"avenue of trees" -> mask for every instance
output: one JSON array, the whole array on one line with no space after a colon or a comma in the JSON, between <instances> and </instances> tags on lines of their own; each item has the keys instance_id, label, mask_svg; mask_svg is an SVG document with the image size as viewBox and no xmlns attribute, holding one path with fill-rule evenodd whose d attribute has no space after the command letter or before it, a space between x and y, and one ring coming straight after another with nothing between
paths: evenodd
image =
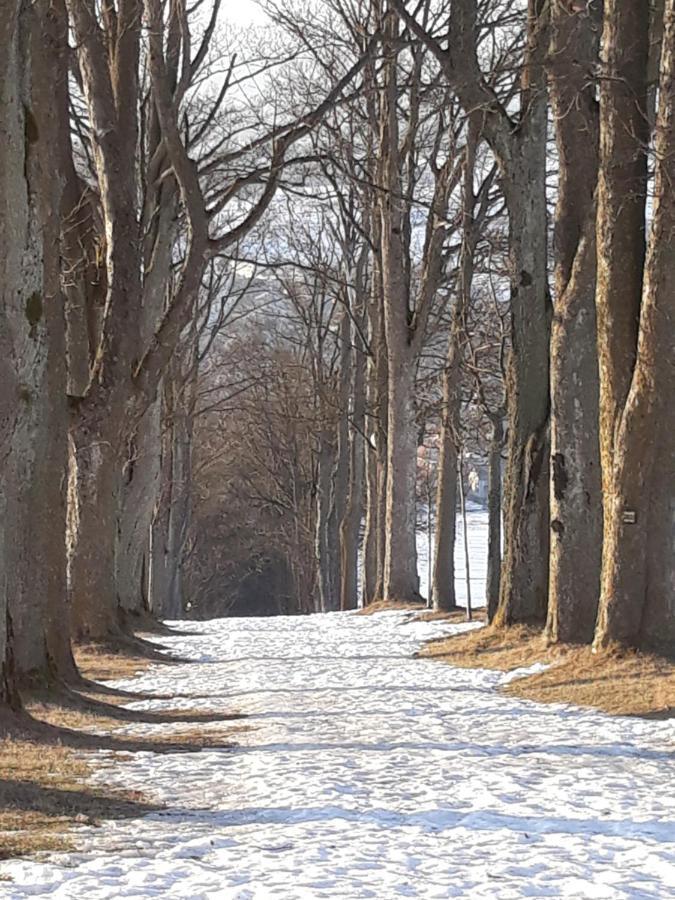
<instances>
[{"instance_id":1,"label":"avenue of trees","mask_svg":"<svg viewBox=\"0 0 675 900\"><path fill-rule=\"evenodd\" d=\"M489 474L488 616L494 628L539 625L550 642L592 643L599 653L617 644L673 651L675 632L675 0L328 0L265 5L270 24L247 34L224 27L219 0L0 0L0 704L17 708L22 683L75 680L72 641L134 642L133 630L159 619L257 609L301 613L419 599L416 534L422 512L433 520L432 605L440 611L456 608L454 558L456 511L464 496L467 457L482 459Z\"/></svg>"}]
</instances>

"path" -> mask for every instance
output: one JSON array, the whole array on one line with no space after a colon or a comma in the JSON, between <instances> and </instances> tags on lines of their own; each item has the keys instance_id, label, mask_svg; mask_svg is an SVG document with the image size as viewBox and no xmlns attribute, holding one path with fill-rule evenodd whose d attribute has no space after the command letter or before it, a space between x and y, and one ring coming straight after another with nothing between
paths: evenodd
<instances>
[{"instance_id":1,"label":"path","mask_svg":"<svg viewBox=\"0 0 675 900\"><path fill-rule=\"evenodd\" d=\"M189 900L274 900L446 898L667 898L675 893L675 730L673 723L609 718L596 713L528 704L497 694L498 674L458 670L411 656L424 638L449 628L435 623L412 623L407 613L385 613L370 617L337 614L299 619L233 620L205 623L202 636L173 636L171 646L201 664L153 669L133 682L133 688L204 696L183 704L247 712L249 728L237 750L163 756L138 754L113 771L122 782L168 804L166 813L81 831L82 853L59 856L51 865L15 860L0 866L2 900L41 896L72 900L162 897Z\"/></svg>"}]
</instances>

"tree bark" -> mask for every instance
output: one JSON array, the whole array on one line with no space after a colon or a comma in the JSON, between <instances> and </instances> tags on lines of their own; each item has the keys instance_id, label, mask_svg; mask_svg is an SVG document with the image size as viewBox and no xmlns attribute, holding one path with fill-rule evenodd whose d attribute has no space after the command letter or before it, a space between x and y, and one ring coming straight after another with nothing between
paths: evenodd
<instances>
[{"instance_id":1,"label":"tree bark","mask_svg":"<svg viewBox=\"0 0 675 900\"><path fill-rule=\"evenodd\" d=\"M595 8L589 16L574 14L559 0L552 7L552 44L549 62L550 89L556 125L559 162L558 200L555 229L556 264L554 314L551 341L551 480L550 503L551 535L548 615L546 632L548 641L590 643L593 637L599 592L602 538L602 501L599 450L599 386L595 311L596 255L594 228L595 194L598 175L598 117L594 82L590 76L597 67L600 25Z\"/></svg>"},{"instance_id":2,"label":"tree bark","mask_svg":"<svg viewBox=\"0 0 675 900\"><path fill-rule=\"evenodd\" d=\"M641 269L646 188L646 125L649 24L645 11L610 0L606 3L604 36L606 76L601 93L601 184L598 217L598 329L601 352L601 437L604 501L604 539L600 605L595 640L596 649L613 644L646 645L672 652L675 642L675 535L675 487L672 480L675 458L672 436L675 419L672 366L675 353L675 257L671 240L675 227L675 198L672 187L675 170L675 2L666 2L655 146L656 162L653 209L647 258ZM628 130L632 121L637 131Z\"/></svg>"},{"instance_id":3,"label":"tree bark","mask_svg":"<svg viewBox=\"0 0 675 900\"><path fill-rule=\"evenodd\" d=\"M9 610L14 635L13 656L17 679L44 682L75 677L75 667L70 648L69 618L66 603L66 547L65 476L67 455L67 415L63 304L59 276L59 209L62 180L54 176L52 152L58 125L51 99L53 72L62 51L58 42L64 38L46 0L41 0L22 9L19 43L25 69L17 74L16 96L22 104L21 171L8 172L15 180L14 191L16 236L24 235L16 301L6 297L8 311L18 303L14 334L14 350L18 363L16 387L21 404L15 425L8 467L14 484L6 514L13 527L6 539L10 556L6 578ZM8 249L10 267L14 254Z\"/></svg>"},{"instance_id":4,"label":"tree bark","mask_svg":"<svg viewBox=\"0 0 675 900\"><path fill-rule=\"evenodd\" d=\"M366 412L365 380L366 366L365 350L357 338L354 342L354 365L352 389L353 402L352 415L353 419L350 435L349 480L349 496L341 528L341 599L340 606L342 610L357 609L359 597L358 586L358 562L361 527L364 509L365 444Z\"/></svg>"},{"instance_id":5,"label":"tree bark","mask_svg":"<svg viewBox=\"0 0 675 900\"><path fill-rule=\"evenodd\" d=\"M69 548L68 575L74 636L79 639L102 640L119 635L122 626L116 588L116 568L117 528L121 506L121 476L125 457L119 445L119 418L101 411L102 421L88 417L83 420L78 417L71 428L69 472Z\"/></svg>"},{"instance_id":6,"label":"tree bark","mask_svg":"<svg viewBox=\"0 0 675 900\"><path fill-rule=\"evenodd\" d=\"M548 483L549 433L549 342L551 313L547 274L546 153L546 100L534 99L530 115L538 121L530 122L528 139L520 142L510 179L505 187L509 212L511 284L512 351L509 359L507 400L508 434L504 521L506 538L500 590L500 603L495 619L497 626L528 622L543 624L546 617L548 589L549 521Z\"/></svg>"},{"instance_id":7,"label":"tree bark","mask_svg":"<svg viewBox=\"0 0 675 900\"><path fill-rule=\"evenodd\" d=\"M386 339L384 330L381 270L376 253L373 277L372 293L369 311L371 356L367 370L368 419L367 429L369 444L367 448L367 510L365 530L363 572L364 594L364 605L383 598L385 544L386 540L385 524L387 469L388 402L387 397L388 373ZM376 221L374 232L379 239L379 227Z\"/></svg>"},{"instance_id":8,"label":"tree bark","mask_svg":"<svg viewBox=\"0 0 675 900\"><path fill-rule=\"evenodd\" d=\"M319 581L319 597L322 612L330 612L338 608L339 598L335 596L333 579L334 569L334 555L337 550L336 544L331 544L332 533L331 508L331 486L335 457L334 435L329 428L321 433L317 465L318 469L316 501L317 505L315 542Z\"/></svg>"},{"instance_id":9,"label":"tree bark","mask_svg":"<svg viewBox=\"0 0 675 900\"><path fill-rule=\"evenodd\" d=\"M118 603L125 617L140 617L151 612L148 591L148 576L150 561L150 537L153 515L157 502L160 489L161 462L158 450L161 444L161 415L158 401L146 411L139 423L133 440L129 447L128 457L124 468L120 516L118 524L118 544L115 562Z\"/></svg>"},{"instance_id":10,"label":"tree bark","mask_svg":"<svg viewBox=\"0 0 675 900\"><path fill-rule=\"evenodd\" d=\"M488 466L489 475L488 494L488 550L486 590L487 621L492 623L498 607L500 590L502 550L501 546L502 534L502 470L503 430L502 418L498 415L492 418Z\"/></svg>"}]
</instances>

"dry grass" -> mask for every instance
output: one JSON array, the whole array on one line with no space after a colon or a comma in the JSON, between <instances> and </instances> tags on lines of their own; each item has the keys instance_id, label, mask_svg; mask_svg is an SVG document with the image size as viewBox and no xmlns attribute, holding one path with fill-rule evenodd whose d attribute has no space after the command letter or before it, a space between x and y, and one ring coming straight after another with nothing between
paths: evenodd
<instances>
[{"instance_id":1,"label":"dry grass","mask_svg":"<svg viewBox=\"0 0 675 900\"><path fill-rule=\"evenodd\" d=\"M0 859L45 850L62 850L72 848L72 840L68 834L69 829L78 824L97 824L100 820L138 817L159 808L144 801L141 795L127 791L116 791L86 784L91 769L86 760L69 748L22 735L20 727L17 735L0 739Z\"/></svg>"},{"instance_id":2,"label":"dry grass","mask_svg":"<svg viewBox=\"0 0 675 900\"><path fill-rule=\"evenodd\" d=\"M513 681L502 689L511 696L546 703L567 703L599 709L611 714L659 718L675 717L675 665L673 661L653 654L615 649L595 655L590 647L573 645L548 646L540 631L525 627L514 627L507 629L486 628L430 642L422 652L424 656L434 658L459 667L510 671L540 662L548 663L551 667L544 672Z\"/></svg>"},{"instance_id":3,"label":"dry grass","mask_svg":"<svg viewBox=\"0 0 675 900\"><path fill-rule=\"evenodd\" d=\"M419 621L444 621L452 623L463 623L467 621L466 609L459 608L452 611L445 612L441 611L426 610L417 617ZM485 610L479 609L473 612L471 621L478 622L485 622Z\"/></svg>"},{"instance_id":4,"label":"dry grass","mask_svg":"<svg viewBox=\"0 0 675 900\"><path fill-rule=\"evenodd\" d=\"M105 764L115 764L120 755L141 751L159 753L196 752L204 748L230 748L243 726L232 723L243 716L207 708L127 709L124 705L136 700L173 699L169 696L123 690L97 682L130 677L165 659L149 644L146 658L144 642L135 640L121 647L80 646L75 651L83 681L76 686L47 691L34 688L23 696L26 713L0 721L0 859L45 850L67 849L73 846L72 826L79 824L96 824L106 819L139 817L158 808L134 793L93 786L89 778L93 765L101 766L100 758L93 761L86 751L112 750ZM146 725L161 726L148 733Z\"/></svg>"},{"instance_id":5,"label":"dry grass","mask_svg":"<svg viewBox=\"0 0 675 900\"><path fill-rule=\"evenodd\" d=\"M421 652L422 656L442 659L456 666L466 668L483 668L506 671L528 665L547 656L547 651L541 633L533 629L522 627L516 627L499 631L491 628L479 629L430 642Z\"/></svg>"},{"instance_id":6,"label":"dry grass","mask_svg":"<svg viewBox=\"0 0 675 900\"><path fill-rule=\"evenodd\" d=\"M379 600L357 611L357 615L370 615L385 611L407 611L420 613L417 618L421 621L438 621L461 622L466 621L466 609L460 608L447 612L430 610L424 601L415 602ZM485 615L484 609L473 611L473 621L484 621Z\"/></svg>"},{"instance_id":7,"label":"dry grass","mask_svg":"<svg viewBox=\"0 0 675 900\"><path fill-rule=\"evenodd\" d=\"M410 611L422 611L426 609L426 605L423 601L417 602L391 601L380 600L372 603L363 608L359 609L357 615L371 615L378 612L395 610Z\"/></svg>"},{"instance_id":8,"label":"dry grass","mask_svg":"<svg viewBox=\"0 0 675 900\"><path fill-rule=\"evenodd\" d=\"M80 644L74 647L74 654L77 666L82 676L93 681L106 681L131 678L142 673L152 666L158 663L172 664L173 660L168 657L163 657L158 651L145 653L130 647L92 644Z\"/></svg>"},{"instance_id":9,"label":"dry grass","mask_svg":"<svg viewBox=\"0 0 675 900\"><path fill-rule=\"evenodd\" d=\"M516 680L505 688L506 692L515 696L547 703L572 703L579 706L595 707L613 715L626 715L657 719L675 717L675 666L672 661L653 654L616 650L594 655L589 647L572 647L549 669L538 675Z\"/></svg>"}]
</instances>

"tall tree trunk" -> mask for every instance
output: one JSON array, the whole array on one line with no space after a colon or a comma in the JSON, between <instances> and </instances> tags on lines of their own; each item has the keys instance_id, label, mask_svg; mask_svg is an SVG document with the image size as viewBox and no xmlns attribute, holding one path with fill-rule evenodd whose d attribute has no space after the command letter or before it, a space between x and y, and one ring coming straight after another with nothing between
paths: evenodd
<instances>
[{"instance_id":1,"label":"tall tree trunk","mask_svg":"<svg viewBox=\"0 0 675 900\"><path fill-rule=\"evenodd\" d=\"M672 363L675 356L675 257L671 246L675 223L675 198L672 187L675 176L675 2L667 0L655 144L656 167L653 211L647 258L643 267L643 236L646 192L648 21L644 10L609 0L605 6L604 50L606 71L601 94L601 170L598 218L598 327L601 367L601 442L604 500L604 538L600 604L595 647L605 647L616 641L628 645L647 644L672 651L675 641L675 488L672 477L675 466L675 450L672 438L675 416Z\"/></svg>"},{"instance_id":2,"label":"tall tree trunk","mask_svg":"<svg viewBox=\"0 0 675 900\"><path fill-rule=\"evenodd\" d=\"M559 164L558 204L556 214L555 239L556 262L554 316L551 341L551 539L547 638L553 642L589 642L593 639L599 594L602 536L602 501L599 450L599 390L595 309L596 255L594 225L595 195L598 173L598 118L594 82L589 76L597 67L600 26L595 8L589 16L572 14L560 0L552 6L552 46L549 64L552 104L556 123Z\"/></svg>"},{"instance_id":3,"label":"tall tree trunk","mask_svg":"<svg viewBox=\"0 0 675 900\"><path fill-rule=\"evenodd\" d=\"M387 397L388 371L386 340L384 329L382 288L379 262L376 254L373 278L372 296L369 310L371 357L368 367L368 420L367 431L370 443L367 449L367 511L364 546L363 576L364 586L364 606L383 597L384 576L387 464L388 401ZM379 227L376 221L375 234L379 236Z\"/></svg>"},{"instance_id":4,"label":"tall tree trunk","mask_svg":"<svg viewBox=\"0 0 675 900\"><path fill-rule=\"evenodd\" d=\"M463 451L460 449L458 460L458 468L457 479L459 490L460 507L462 522L462 528L465 574L466 598L466 612L467 618L470 622L473 616L472 605L471 578L468 525L465 486L465 477Z\"/></svg>"},{"instance_id":5,"label":"tall tree trunk","mask_svg":"<svg viewBox=\"0 0 675 900\"><path fill-rule=\"evenodd\" d=\"M69 491L70 502L75 505L69 512L70 523L68 577L74 636L80 639L102 640L120 634L121 621L116 588L116 561L117 529L121 500L123 466L125 457L119 445L119 419L111 412L102 410L99 418L77 416L75 424L71 427Z\"/></svg>"},{"instance_id":6,"label":"tall tree trunk","mask_svg":"<svg viewBox=\"0 0 675 900\"><path fill-rule=\"evenodd\" d=\"M408 601L419 599L419 582L417 570L416 541L416 489L417 433L415 414L415 384L416 362L406 354L394 352L390 358L387 449L386 536L383 599Z\"/></svg>"},{"instance_id":7,"label":"tall tree trunk","mask_svg":"<svg viewBox=\"0 0 675 900\"><path fill-rule=\"evenodd\" d=\"M341 607L342 591L342 558L344 550L342 539L342 530L349 497L350 475L350 431L349 414L352 379L352 365L351 320L346 306L343 310L340 326L340 362L338 376L335 466L332 474L331 495L331 512L332 532L336 537L335 550L331 557L334 568L332 573L333 589L337 608Z\"/></svg>"},{"instance_id":8,"label":"tall tree trunk","mask_svg":"<svg viewBox=\"0 0 675 900\"><path fill-rule=\"evenodd\" d=\"M397 63L394 45L398 32L397 20L391 14L387 19L387 60L381 106L380 141L382 191L379 200L383 310L384 330L387 352L387 464L383 600L408 601L419 599L416 548L416 470L417 432L415 412L415 383L417 360L411 327L410 288L406 267L407 262L405 202L402 185L402 163L399 146Z\"/></svg>"},{"instance_id":9,"label":"tall tree trunk","mask_svg":"<svg viewBox=\"0 0 675 900\"><path fill-rule=\"evenodd\" d=\"M354 342L354 368L352 389L353 399L352 415L353 419L350 438L349 481L349 495L345 513L341 528L341 610L355 609L358 605L358 561L361 527L364 509L365 444L364 437L366 425L366 402L365 389L366 357L364 349L357 338Z\"/></svg>"},{"instance_id":10,"label":"tall tree trunk","mask_svg":"<svg viewBox=\"0 0 675 900\"><path fill-rule=\"evenodd\" d=\"M508 437L504 522L506 539L500 590L500 604L494 621L498 626L532 621L541 625L546 619L548 588L549 521L549 343L551 308L547 275L546 150L546 95L532 100L527 137L519 141L510 179L505 184L510 223L509 230L511 281L512 350L509 362L507 401Z\"/></svg>"},{"instance_id":11,"label":"tall tree trunk","mask_svg":"<svg viewBox=\"0 0 675 900\"><path fill-rule=\"evenodd\" d=\"M29 219L30 214L26 165L28 153L25 108L30 109L30 74L27 40L26 3L16 0L6 4L0 19L0 126L3 136L0 146L0 381L3 386L0 396L0 709L18 706L18 693L16 689L9 604L12 594L12 575L16 549L11 520L17 511L18 489L17 452L27 450L32 456L33 448L17 446L31 388L23 386L24 373L22 360L35 352L26 315L29 305L31 281L37 286L40 276L39 257L27 252L26 239L30 236Z\"/></svg>"},{"instance_id":12,"label":"tall tree trunk","mask_svg":"<svg viewBox=\"0 0 675 900\"><path fill-rule=\"evenodd\" d=\"M118 545L115 559L117 596L124 617L138 618L150 612L148 589L148 577L150 561L150 537L153 517L161 485L161 462L158 450L161 444L161 415L158 401L147 409L138 425L135 437L130 445L123 475L121 508L118 526Z\"/></svg>"},{"instance_id":13,"label":"tall tree trunk","mask_svg":"<svg viewBox=\"0 0 675 900\"><path fill-rule=\"evenodd\" d=\"M333 435L328 429L321 433L318 457L317 495L316 500L317 506L315 540L316 559L318 570L320 603L322 612L329 612L337 608L337 602L333 592L333 555L337 549L336 545L331 547L331 485L335 454Z\"/></svg>"},{"instance_id":14,"label":"tall tree trunk","mask_svg":"<svg viewBox=\"0 0 675 900\"><path fill-rule=\"evenodd\" d=\"M67 455L67 430L64 319L59 273L59 211L62 180L54 176L52 153L58 126L51 99L53 73L62 51L58 42L64 38L46 0L40 0L21 11L20 47L26 64L25 77L16 79L23 108L21 172L14 172L18 222L24 243L17 297L22 304L20 326L15 332L15 352L19 361L17 390L22 404L14 432L9 465L15 484L6 514L12 525L7 583L9 609L14 635L13 653L17 677L44 681L75 676L75 667L70 648L69 618L66 603L66 520L64 487Z\"/></svg>"},{"instance_id":15,"label":"tall tree trunk","mask_svg":"<svg viewBox=\"0 0 675 900\"><path fill-rule=\"evenodd\" d=\"M174 415L172 459L172 487L169 514L167 548L168 582L168 592L165 603L165 617L176 619L181 618L186 606L183 578L185 550L190 526L190 516L192 501L192 445L196 392L196 379L192 379L179 393Z\"/></svg>"},{"instance_id":16,"label":"tall tree trunk","mask_svg":"<svg viewBox=\"0 0 675 900\"><path fill-rule=\"evenodd\" d=\"M459 430L459 346L458 325L453 322L443 383L443 411L441 427L436 504L436 524L434 546L431 597L434 610L450 611L456 609L455 572L454 557L456 530L457 504L457 469L458 461L457 438Z\"/></svg>"},{"instance_id":17,"label":"tall tree trunk","mask_svg":"<svg viewBox=\"0 0 675 900\"><path fill-rule=\"evenodd\" d=\"M498 607L500 590L502 550L501 546L502 534L502 469L503 427L501 415L496 415L492 418L488 466L488 549L486 591L487 621L492 623Z\"/></svg>"},{"instance_id":18,"label":"tall tree trunk","mask_svg":"<svg viewBox=\"0 0 675 900\"><path fill-rule=\"evenodd\" d=\"M174 384L170 370L161 383L160 454L160 480L150 530L149 599L150 611L158 618L171 618L170 598L173 566L173 557L169 555L171 516L177 486L174 480L175 423L177 411Z\"/></svg>"}]
</instances>

